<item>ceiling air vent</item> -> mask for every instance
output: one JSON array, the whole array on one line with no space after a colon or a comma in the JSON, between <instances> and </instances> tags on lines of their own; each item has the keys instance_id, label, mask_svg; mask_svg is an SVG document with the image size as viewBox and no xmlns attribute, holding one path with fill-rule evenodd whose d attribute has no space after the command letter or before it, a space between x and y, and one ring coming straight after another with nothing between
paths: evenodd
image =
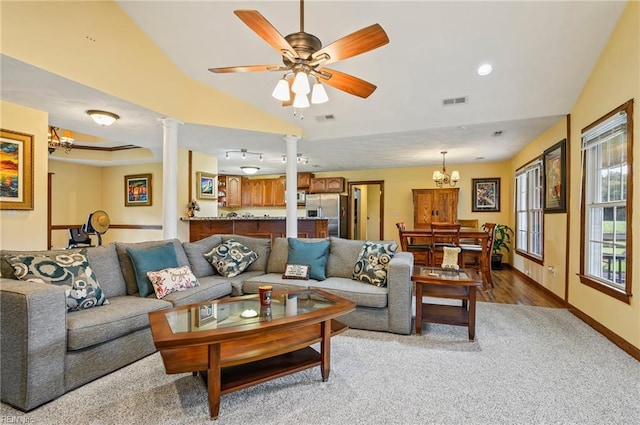
<instances>
[{"instance_id":1,"label":"ceiling air vent","mask_svg":"<svg viewBox=\"0 0 640 425\"><path fill-rule=\"evenodd\" d=\"M500 131L496 131L492 133L493 138L494 137L498 137L503 135L503 131L501 129Z\"/></svg>"},{"instance_id":2,"label":"ceiling air vent","mask_svg":"<svg viewBox=\"0 0 640 425\"><path fill-rule=\"evenodd\" d=\"M452 106L462 104L467 104L468 102L468 97L464 96L466 97L459 97L444 99L442 101L442 106Z\"/></svg>"},{"instance_id":3,"label":"ceiling air vent","mask_svg":"<svg viewBox=\"0 0 640 425\"><path fill-rule=\"evenodd\" d=\"M331 121L335 121L335 117L333 114L329 114L327 115L320 115L316 116L316 120L319 122Z\"/></svg>"}]
</instances>

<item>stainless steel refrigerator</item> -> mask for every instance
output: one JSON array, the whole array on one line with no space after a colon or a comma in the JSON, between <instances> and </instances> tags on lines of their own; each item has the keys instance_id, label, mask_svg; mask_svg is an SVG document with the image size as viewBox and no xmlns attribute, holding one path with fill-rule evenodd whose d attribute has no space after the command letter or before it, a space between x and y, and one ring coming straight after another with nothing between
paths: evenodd
<instances>
[{"instance_id":1,"label":"stainless steel refrigerator","mask_svg":"<svg viewBox=\"0 0 640 425\"><path fill-rule=\"evenodd\" d=\"M329 236L343 238L347 238L347 220L348 196L335 193L323 193L319 194L307 194L305 201L306 217L311 217L324 218L328 219L328 224Z\"/></svg>"}]
</instances>

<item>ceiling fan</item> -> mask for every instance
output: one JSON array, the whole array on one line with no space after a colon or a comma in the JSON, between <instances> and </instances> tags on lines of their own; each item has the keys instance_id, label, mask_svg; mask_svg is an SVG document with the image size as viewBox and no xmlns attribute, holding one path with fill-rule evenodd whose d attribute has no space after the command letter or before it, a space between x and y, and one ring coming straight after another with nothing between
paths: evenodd
<instances>
[{"instance_id":1,"label":"ceiling fan","mask_svg":"<svg viewBox=\"0 0 640 425\"><path fill-rule=\"evenodd\" d=\"M273 96L283 102L283 106L306 107L310 105L306 95L311 91L308 80L309 75L315 78L311 103L322 103L328 100L321 82L353 95L366 98L375 91L376 86L355 76L324 67L326 65L370 51L387 44L389 39L382 27L377 23L354 32L324 47L317 37L304 31L304 0L300 0L300 31L283 37L257 10L235 10L234 14L240 18L246 25L282 55L284 65L256 65L210 68L209 71L216 73L251 72L270 71L287 71L274 90Z\"/></svg>"}]
</instances>

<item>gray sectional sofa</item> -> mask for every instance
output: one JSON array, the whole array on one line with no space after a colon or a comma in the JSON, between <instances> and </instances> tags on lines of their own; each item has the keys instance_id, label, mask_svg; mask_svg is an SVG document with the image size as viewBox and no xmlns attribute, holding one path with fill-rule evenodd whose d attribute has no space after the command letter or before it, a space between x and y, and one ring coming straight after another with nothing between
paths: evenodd
<instances>
[{"instance_id":1,"label":"gray sectional sofa","mask_svg":"<svg viewBox=\"0 0 640 425\"><path fill-rule=\"evenodd\" d=\"M229 296L256 293L261 284L272 284L275 290L286 289L321 288L351 300L357 304L356 310L340 318L349 327L407 334L411 332L412 309L411 305L413 256L409 253L397 252L389 264L387 287L380 287L352 280L353 267L364 241L358 241L330 238L330 247L327 263L327 279L322 281L282 279L288 255L286 238L277 238L272 245L270 240L236 235L214 235L197 242L183 243L176 239L172 240L179 266L188 265L199 282L199 286L170 294L162 299L155 298L155 294L145 298L139 297L134 268L126 251L127 247L150 248L165 244L167 240L136 243L114 243L106 246L87 249L87 258L110 304L79 311L66 312L65 290L61 286L17 280L5 257L12 255L52 255L62 251L0 251L0 396L2 401L26 411L32 409L69 391L155 352L147 316L152 311ZM239 275L231 278L219 275L203 255L227 239L235 239L258 254L258 259Z\"/></svg>"}]
</instances>

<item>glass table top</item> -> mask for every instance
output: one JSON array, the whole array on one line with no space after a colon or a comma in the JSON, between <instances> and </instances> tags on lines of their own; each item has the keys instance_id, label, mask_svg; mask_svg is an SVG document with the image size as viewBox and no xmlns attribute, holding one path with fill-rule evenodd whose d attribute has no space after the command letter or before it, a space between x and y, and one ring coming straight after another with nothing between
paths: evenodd
<instances>
[{"instance_id":1,"label":"glass table top","mask_svg":"<svg viewBox=\"0 0 640 425\"><path fill-rule=\"evenodd\" d=\"M168 323L173 333L181 333L203 331L235 327L267 321L271 321L304 314L316 311L335 305L336 303L313 291L304 291L285 294L274 293L270 306L261 306L258 296L247 298L243 297L236 300L231 299L217 300L210 302L176 309L165 314Z\"/></svg>"},{"instance_id":2,"label":"glass table top","mask_svg":"<svg viewBox=\"0 0 640 425\"><path fill-rule=\"evenodd\" d=\"M477 274L474 270L466 269L446 269L435 267L422 266L414 268L414 277L434 278L439 280L462 281L474 281L478 278Z\"/></svg>"}]
</instances>

